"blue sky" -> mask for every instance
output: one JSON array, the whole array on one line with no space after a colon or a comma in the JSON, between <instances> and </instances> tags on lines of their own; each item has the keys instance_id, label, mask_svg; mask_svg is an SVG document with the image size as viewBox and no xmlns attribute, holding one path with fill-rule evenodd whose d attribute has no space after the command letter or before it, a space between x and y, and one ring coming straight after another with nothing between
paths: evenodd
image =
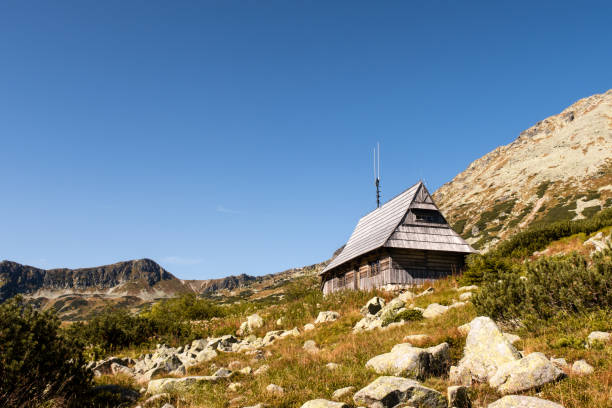
<instances>
[{"instance_id":1,"label":"blue sky","mask_svg":"<svg viewBox=\"0 0 612 408\"><path fill-rule=\"evenodd\" d=\"M307 1L56 1L8 1L0 4L0 257L45 268L91 266L144 257L152 258L180 278L202 279L242 273L263 274L322 261L347 240L357 220L374 207L371 153L376 141L381 142L383 199L389 199L423 177L432 192L485 153L514 139L521 131L583 97L612 88L612 9L609 2Z\"/></svg>"}]
</instances>

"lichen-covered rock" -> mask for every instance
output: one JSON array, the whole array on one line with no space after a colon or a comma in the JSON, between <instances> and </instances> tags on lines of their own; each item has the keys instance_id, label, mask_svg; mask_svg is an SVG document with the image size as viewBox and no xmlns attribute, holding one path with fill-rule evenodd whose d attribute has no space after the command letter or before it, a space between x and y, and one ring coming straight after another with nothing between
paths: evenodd
<instances>
[{"instance_id":1,"label":"lichen-covered rock","mask_svg":"<svg viewBox=\"0 0 612 408\"><path fill-rule=\"evenodd\" d=\"M464 301L466 301L472 298L473 294L472 292L464 292L459 295L459 300Z\"/></svg>"},{"instance_id":2,"label":"lichen-covered rock","mask_svg":"<svg viewBox=\"0 0 612 408\"><path fill-rule=\"evenodd\" d=\"M191 377L173 378L164 378L150 381L147 388L147 393L152 394L169 393L183 391L190 387L191 387L200 383L217 381L220 378L213 376L189 376Z\"/></svg>"},{"instance_id":3,"label":"lichen-covered rock","mask_svg":"<svg viewBox=\"0 0 612 408\"><path fill-rule=\"evenodd\" d=\"M382 327L382 320L377 316L373 316L370 315L366 316L356 323L353 329L353 332L357 333L365 331L369 331L378 328Z\"/></svg>"},{"instance_id":4,"label":"lichen-covered rock","mask_svg":"<svg viewBox=\"0 0 612 408\"><path fill-rule=\"evenodd\" d=\"M449 307L448 306L444 306L437 303L433 303L429 305L428 305L426 309L424 310L423 315L424 318L429 319L434 318L440 316L448 311Z\"/></svg>"},{"instance_id":5,"label":"lichen-covered rock","mask_svg":"<svg viewBox=\"0 0 612 408\"><path fill-rule=\"evenodd\" d=\"M590 374L594 372L594 368L583 359L576 361L572 364L571 370L572 374L579 375L586 375Z\"/></svg>"},{"instance_id":6,"label":"lichen-covered rock","mask_svg":"<svg viewBox=\"0 0 612 408\"><path fill-rule=\"evenodd\" d=\"M309 323L305 325L304 326L304 331L310 331L315 329L315 328L314 324L310 323Z\"/></svg>"},{"instance_id":7,"label":"lichen-covered rock","mask_svg":"<svg viewBox=\"0 0 612 408\"><path fill-rule=\"evenodd\" d=\"M398 314L399 310L405 307L405 302L398 298L394 298L388 303L378 312L377 316L383 321L393 321L396 315Z\"/></svg>"},{"instance_id":8,"label":"lichen-covered rock","mask_svg":"<svg viewBox=\"0 0 612 408\"><path fill-rule=\"evenodd\" d=\"M562 405L546 400L534 397L524 396L519 396L514 395L510 396L506 396L488 405L488 408L564 408Z\"/></svg>"},{"instance_id":9,"label":"lichen-covered rock","mask_svg":"<svg viewBox=\"0 0 612 408\"><path fill-rule=\"evenodd\" d=\"M281 386L274 384L270 384L266 387L266 391L271 394L278 395L276 396L281 396L284 394L284 390Z\"/></svg>"},{"instance_id":10,"label":"lichen-covered rock","mask_svg":"<svg viewBox=\"0 0 612 408\"><path fill-rule=\"evenodd\" d=\"M318 315L314 323L317 324L328 322L332 322L336 320L340 317L339 313L334 311L323 311L318 313Z\"/></svg>"},{"instance_id":11,"label":"lichen-covered rock","mask_svg":"<svg viewBox=\"0 0 612 408\"><path fill-rule=\"evenodd\" d=\"M314 354L318 353L320 350L314 340L308 340L304 343L303 348L303 349L309 353Z\"/></svg>"},{"instance_id":12,"label":"lichen-covered rock","mask_svg":"<svg viewBox=\"0 0 612 408\"><path fill-rule=\"evenodd\" d=\"M564 373L550 362L544 354L536 352L530 354L519 360L509 362L500 366L495 374L489 379L489 385L503 394L508 394L520 392L541 386L547 383L552 382L564 377Z\"/></svg>"},{"instance_id":13,"label":"lichen-covered rock","mask_svg":"<svg viewBox=\"0 0 612 408\"><path fill-rule=\"evenodd\" d=\"M350 395L354 393L355 391L355 387L351 386L341 388L335 391L332 395L332 399L336 400L341 399Z\"/></svg>"},{"instance_id":14,"label":"lichen-covered rock","mask_svg":"<svg viewBox=\"0 0 612 408\"><path fill-rule=\"evenodd\" d=\"M400 377L382 376L377 379L356 393L353 398L356 403L372 408L391 408L401 404L411 405L417 408L447 408L446 398L440 393L424 386L417 381Z\"/></svg>"},{"instance_id":15,"label":"lichen-covered rock","mask_svg":"<svg viewBox=\"0 0 612 408\"><path fill-rule=\"evenodd\" d=\"M472 406L468 393L468 388L465 386L452 386L447 388L448 408L471 408Z\"/></svg>"},{"instance_id":16,"label":"lichen-covered rock","mask_svg":"<svg viewBox=\"0 0 612 408\"><path fill-rule=\"evenodd\" d=\"M414 378L423 379L433 375L438 375L446 372L450 360L449 351L449 347L447 343L443 343L437 346L424 349L412 346L408 343L402 343L393 347L391 352L376 356L371 359L366 363L366 367L370 368L380 374L384 374L398 376L406 376Z\"/></svg>"},{"instance_id":17,"label":"lichen-covered rock","mask_svg":"<svg viewBox=\"0 0 612 408\"><path fill-rule=\"evenodd\" d=\"M308 401L301 406L301 408L348 408L348 405L340 402L331 401L323 399L314 399L316 400L312 400Z\"/></svg>"},{"instance_id":18,"label":"lichen-covered rock","mask_svg":"<svg viewBox=\"0 0 612 408\"><path fill-rule=\"evenodd\" d=\"M457 291L462 292L469 292L474 291L478 289L478 286L476 285L473 285L469 286L465 286L457 288Z\"/></svg>"},{"instance_id":19,"label":"lichen-covered rock","mask_svg":"<svg viewBox=\"0 0 612 408\"><path fill-rule=\"evenodd\" d=\"M215 358L218 354L215 350L211 349L205 349L201 351L196 355L195 360L200 363L203 362L207 362Z\"/></svg>"},{"instance_id":20,"label":"lichen-covered rock","mask_svg":"<svg viewBox=\"0 0 612 408\"><path fill-rule=\"evenodd\" d=\"M503 336L512 344L516 343L516 342L520 341L520 337L517 335L516 335L509 333L503 332Z\"/></svg>"},{"instance_id":21,"label":"lichen-covered rock","mask_svg":"<svg viewBox=\"0 0 612 408\"><path fill-rule=\"evenodd\" d=\"M385 300L377 296L372 298L361 308L361 314L365 316L370 315L374 315L380 311L385 305Z\"/></svg>"},{"instance_id":22,"label":"lichen-covered rock","mask_svg":"<svg viewBox=\"0 0 612 408\"><path fill-rule=\"evenodd\" d=\"M469 372L472 378L480 382L488 381L497 371L499 367L507 363L518 360L522 357L513 345L507 340L494 322L488 317L477 317L470 322L470 329L466 339L466 344L464 350L464 356L458 364L458 368L463 372Z\"/></svg>"},{"instance_id":23,"label":"lichen-covered rock","mask_svg":"<svg viewBox=\"0 0 612 408\"><path fill-rule=\"evenodd\" d=\"M595 332L591 332L587 338L587 344L588 346L592 346L599 343L600 344L604 344L608 342L612 341L612 333L605 332L599 331L593 331Z\"/></svg>"}]
</instances>

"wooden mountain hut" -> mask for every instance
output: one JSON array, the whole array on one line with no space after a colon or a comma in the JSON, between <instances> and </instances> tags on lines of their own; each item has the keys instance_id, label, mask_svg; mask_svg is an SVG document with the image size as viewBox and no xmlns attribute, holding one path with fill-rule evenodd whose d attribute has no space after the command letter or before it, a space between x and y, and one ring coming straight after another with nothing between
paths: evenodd
<instances>
[{"instance_id":1,"label":"wooden mountain hut","mask_svg":"<svg viewBox=\"0 0 612 408\"><path fill-rule=\"evenodd\" d=\"M383 205L361 218L347 243L342 250L327 266L320 274L324 294L346 289L357 290L366 290L391 285L413 286L418 285L460 272L464 266L465 256L476 251L459 236L448 224L423 183L419 182Z\"/></svg>"}]
</instances>

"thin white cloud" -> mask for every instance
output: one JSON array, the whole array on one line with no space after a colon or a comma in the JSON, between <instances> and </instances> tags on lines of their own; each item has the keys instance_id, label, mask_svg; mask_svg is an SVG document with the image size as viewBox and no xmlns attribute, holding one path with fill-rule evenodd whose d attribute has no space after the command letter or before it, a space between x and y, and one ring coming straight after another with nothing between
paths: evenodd
<instances>
[{"instance_id":1,"label":"thin white cloud","mask_svg":"<svg viewBox=\"0 0 612 408\"><path fill-rule=\"evenodd\" d=\"M189 258L177 256L169 256L162 259L162 262L169 264L180 265L194 265L202 263L203 260L199 258Z\"/></svg>"},{"instance_id":2,"label":"thin white cloud","mask_svg":"<svg viewBox=\"0 0 612 408\"><path fill-rule=\"evenodd\" d=\"M216 209L217 212L229 214L241 214L244 212L236 210L228 208L227 208L221 205L218 205Z\"/></svg>"}]
</instances>

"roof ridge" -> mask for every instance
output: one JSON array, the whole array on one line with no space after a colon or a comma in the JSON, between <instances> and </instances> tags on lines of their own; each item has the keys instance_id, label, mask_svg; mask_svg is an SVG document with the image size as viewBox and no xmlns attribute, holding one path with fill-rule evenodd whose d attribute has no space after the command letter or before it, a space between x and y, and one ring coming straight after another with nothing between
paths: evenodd
<instances>
[{"instance_id":1,"label":"roof ridge","mask_svg":"<svg viewBox=\"0 0 612 408\"><path fill-rule=\"evenodd\" d=\"M380 206L372 210L361 217L360 220L377 211L381 209L385 206L386 206L394 200L401 196L403 194L407 192L420 184L424 185L423 181L419 181L408 188L397 194L392 198L387 201Z\"/></svg>"}]
</instances>

